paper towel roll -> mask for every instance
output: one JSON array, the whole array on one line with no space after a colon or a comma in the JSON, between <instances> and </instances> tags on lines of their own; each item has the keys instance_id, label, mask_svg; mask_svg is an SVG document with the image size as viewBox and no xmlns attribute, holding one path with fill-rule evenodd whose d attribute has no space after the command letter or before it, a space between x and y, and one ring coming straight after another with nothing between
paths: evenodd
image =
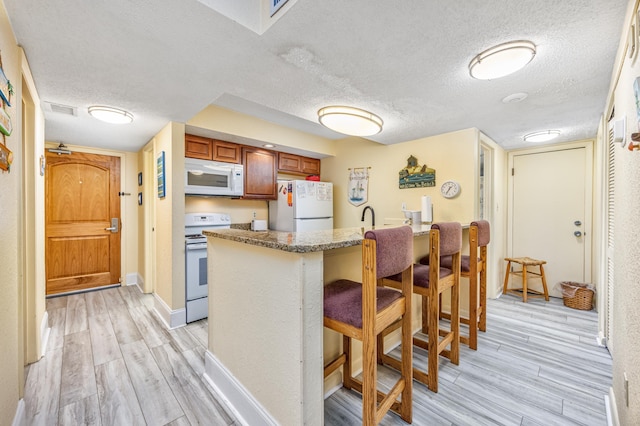
<instances>
[{"instance_id":1,"label":"paper towel roll","mask_svg":"<svg viewBox=\"0 0 640 426\"><path fill-rule=\"evenodd\" d=\"M432 209L431 197L429 196L422 196L421 199L421 218L422 222L424 222L431 223L433 219L432 214L433 210Z\"/></svg>"}]
</instances>

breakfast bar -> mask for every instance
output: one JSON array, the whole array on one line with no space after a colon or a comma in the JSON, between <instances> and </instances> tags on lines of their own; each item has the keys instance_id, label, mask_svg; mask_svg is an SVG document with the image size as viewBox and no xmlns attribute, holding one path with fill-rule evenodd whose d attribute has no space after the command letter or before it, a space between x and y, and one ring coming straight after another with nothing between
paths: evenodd
<instances>
[{"instance_id":1,"label":"breakfast bar","mask_svg":"<svg viewBox=\"0 0 640 426\"><path fill-rule=\"evenodd\" d=\"M323 354L329 358L338 352L340 341L337 334L329 331L323 332L323 285L339 278L361 280L361 245L364 233L370 228L345 228L297 233L272 231L256 232L234 229L204 231L208 238L209 323L209 343L205 358L205 376L230 407L248 424L323 425L323 396L341 383L338 371L323 381ZM413 226L414 238L414 256L421 257L420 246L427 252L428 225Z\"/></svg>"}]
</instances>

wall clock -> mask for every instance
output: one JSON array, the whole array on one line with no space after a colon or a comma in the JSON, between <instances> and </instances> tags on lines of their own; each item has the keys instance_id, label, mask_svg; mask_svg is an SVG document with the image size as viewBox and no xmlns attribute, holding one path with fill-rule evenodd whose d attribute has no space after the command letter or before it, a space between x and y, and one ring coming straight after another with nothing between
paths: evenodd
<instances>
[{"instance_id":1,"label":"wall clock","mask_svg":"<svg viewBox=\"0 0 640 426\"><path fill-rule=\"evenodd\" d=\"M461 188L458 182L451 180L449 180L444 182L441 186L440 190L443 197L448 198L452 198L456 197L459 193Z\"/></svg>"}]
</instances>

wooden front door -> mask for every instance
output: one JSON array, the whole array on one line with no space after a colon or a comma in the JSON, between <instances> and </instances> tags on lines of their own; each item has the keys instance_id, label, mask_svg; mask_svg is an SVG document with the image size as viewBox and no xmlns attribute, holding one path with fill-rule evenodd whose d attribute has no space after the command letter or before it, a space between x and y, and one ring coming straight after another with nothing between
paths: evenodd
<instances>
[{"instance_id":1,"label":"wooden front door","mask_svg":"<svg viewBox=\"0 0 640 426\"><path fill-rule=\"evenodd\" d=\"M590 177L591 152L587 147L580 146L572 149L558 149L540 152L518 153L513 154L512 218L510 253L512 257L521 257L525 256L548 261L544 267L550 294L556 297L563 297L555 285L561 281L589 282L591 278L590 273L591 246ZM540 290L539 280L533 280L532 288Z\"/></svg>"},{"instance_id":2,"label":"wooden front door","mask_svg":"<svg viewBox=\"0 0 640 426\"><path fill-rule=\"evenodd\" d=\"M102 155L73 152L72 155L47 153L45 181L45 221L46 295L82 290L114 284L120 282L120 201L118 193L120 186L120 158ZM111 231L113 218L117 219L116 233Z\"/></svg>"}]
</instances>

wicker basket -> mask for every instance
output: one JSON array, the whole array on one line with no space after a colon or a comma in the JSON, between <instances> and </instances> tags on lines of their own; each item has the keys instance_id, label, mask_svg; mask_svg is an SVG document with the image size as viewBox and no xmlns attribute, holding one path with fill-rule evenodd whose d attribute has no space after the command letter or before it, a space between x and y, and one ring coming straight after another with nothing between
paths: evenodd
<instances>
[{"instance_id":1,"label":"wicker basket","mask_svg":"<svg viewBox=\"0 0 640 426\"><path fill-rule=\"evenodd\" d=\"M587 288L587 284L584 284L572 282L560 282L562 288L564 305L571 308L581 310L591 310L593 301L594 292L591 288ZM568 294L573 294L573 296L568 296Z\"/></svg>"}]
</instances>

